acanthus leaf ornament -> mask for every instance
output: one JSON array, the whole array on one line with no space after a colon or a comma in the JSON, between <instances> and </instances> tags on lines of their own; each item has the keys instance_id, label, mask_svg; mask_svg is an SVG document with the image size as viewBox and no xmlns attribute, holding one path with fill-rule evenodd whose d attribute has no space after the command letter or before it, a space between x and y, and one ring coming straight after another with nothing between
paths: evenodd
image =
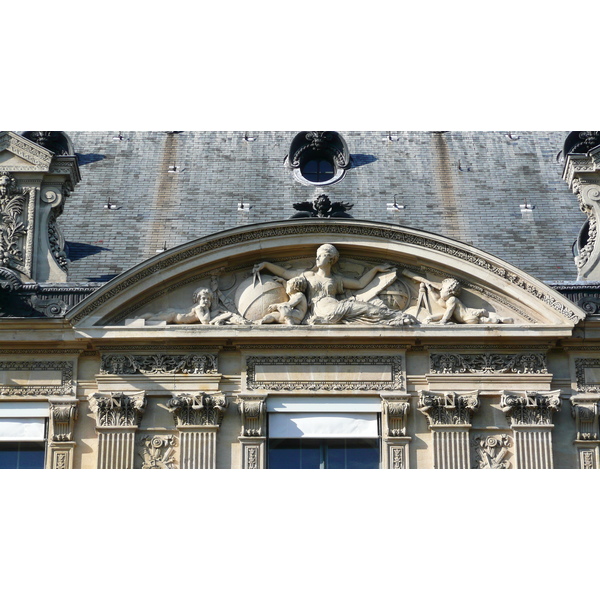
<instances>
[{"instance_id":1,"label":"acanthus leaf ornament","mask_svg":"<svg viewBox=\"0 0 600 600\"><path fill-rule=\"evenodd\" d=\"M166 408L172 413L176 426L219 426L224 418L226 410L228 406L228 401L226 397L220 393L210 394L203 392L196 394L174 394L170 400L166 403Z\"/></svg>"},{"instance_id":2,"label":"acanthus leaf ornament","mask_svg":"<svg viewBox=\"0 0 600 600\"><path fill-rule=\"evenodd\" d=\"M431 392L422 390L420 394L418 405L419 410L427 417L430 427L444 425L470 425L473 413L479 408L480 404L478 396L478 391L457 393L453 392Z\"/></svg>"},{"instance_id":3,"label":"acanthus leaf ornament","mask_svg":"<svg viewBox=\"0 0 600 600\"><path fill-rule=\"evenodd\" d=\"M560 390L546 392L504 392L501 398L500 407L506 414L511 425L551 425L554 412L559 411L561 405L560 394Z\"/></svg>"},{"instance_id":4,"label":"acanthus leaf ornament","mask_svg":"<svg viewBox=\"0 0 600 600\"><path fill-rule=\"evenodd\" d=\"M0 173L0 267L24 267L24 260L23 251L19 240L27 235L27 228L23 219L23 214L28 193L17 188L16 180L8 172Z\"/></svg>"},{"instance_id":5,"label":"acanthus leaf ornament","mask_svg":"<svg viewBox=\"0 0 600 600\"><path fill-rule=\"evenodd\" d=\"M93 412L96 414L97 426L102 427L135 427L139 426L147 404L145 392L130 393L116 392L112 392L107 394L101 393L92 394L90 398L90 406Z\"/></svg>"}]
</instances>

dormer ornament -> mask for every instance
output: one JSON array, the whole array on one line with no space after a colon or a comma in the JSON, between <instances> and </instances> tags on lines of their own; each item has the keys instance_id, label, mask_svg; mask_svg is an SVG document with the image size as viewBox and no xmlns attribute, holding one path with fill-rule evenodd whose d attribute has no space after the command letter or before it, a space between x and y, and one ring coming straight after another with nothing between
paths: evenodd
<instances>
[{"instance_id":1,"label":"dormer ornament","mask_svg":"<svg viewBox=\"0 0 600 600\"><path fill-rule=\"evenodd\" d=\"M315 200L292 204L298 212L291 217L291 219L302 218L353 218L347 212L353 208L353 204L344 202L332 202L326 194L320 194Z\"/></svg>"}]
</instances>

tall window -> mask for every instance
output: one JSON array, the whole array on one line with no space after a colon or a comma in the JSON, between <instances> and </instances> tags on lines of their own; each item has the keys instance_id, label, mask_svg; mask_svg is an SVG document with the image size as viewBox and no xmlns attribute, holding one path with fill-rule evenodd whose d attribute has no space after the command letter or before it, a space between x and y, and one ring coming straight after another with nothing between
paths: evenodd
<instances>
[{"instance_id":1,"label":"tall window","mask_svg":"<svg viewBox=\"0 0 600 600\"><path fill-rule=\"evenodd\" d=\"M379 418L380 400L376 399L345 398L298 399L294 398L276 399L271 398L267 401L268 419L268 429L267 466L271 469L376 469L380 467L380 422Z\"/></svg>"},{"instance_id":2,"label":"tall window","mask_svg":"<svg viewBox=\"0 0 600 600\"><path fill-rule=\"evenodd\" d=\"M0 404L0 469L43 469L45 464L47 421L49 414L48 404L44 402L2 402Z\"/></svg>"}]
</instances>

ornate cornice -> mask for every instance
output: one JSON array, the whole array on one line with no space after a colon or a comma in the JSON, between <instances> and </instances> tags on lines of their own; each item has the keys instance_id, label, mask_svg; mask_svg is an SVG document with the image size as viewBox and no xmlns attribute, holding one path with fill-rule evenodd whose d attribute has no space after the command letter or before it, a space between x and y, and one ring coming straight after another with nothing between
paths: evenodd
<instances>
[{"instance_id":1,"label":"ornate cornice","mask_svg":"<svg viewBox=\"0 0 600 600\"><path fill-rule=\"evenodd\" d=\"M501 373L520 374L548 374L546 355L539 353L505 354L489 353L479 354L439 353L430 353L430 372L434 374L465 373L485 374L492 373L497 374Z\"/></svg>"},{"instance_id":2,"label":"ornate cornice","mask_svg":"<svg viewBox=\"0 0 600 600\"><path fill-rule=\"evenodd\" d=\"M166 253L165 257L152 259L128 275L124 275L91 296L89 301L83 301L82 306L69 312L68 317L75 324L92 313L105 303L137 283L176 264L209 252L230 246L247 244L251 242L287 236L308 236L340 234L347 236L363 236L424 248L454 257L467 263L472 264L489 272L532 295L573 323L579 322L582 317L568 306L550 289L546 289L533 279L526 279L506 266L492 262L491 258L473 252L467 248L443 238L424 236L411 231L387 226L378 226L346 221L342 222L330 221L326 223L298 220L291 223L287 222L276 223L267 228L256 228L208 238L205 242L189 244Z\"/></svg>"},{"instance_id":3,"label":"ornate cornice","mask_svg":"<svg viewBox=\"0 0 600 600\"><path fill-rule=\"evenodd\" d=\"M171 399L167 402L166 408L172 413L176 426L219 426L223 420L228 404L227 398L221 394L209 394L202 391L197 394L174 394Z\"/></svg>"},{"instance_id":4,"label":"ornate cornice","mask_svg":"<svg viewBox=\"0 0 600 600\"><path fill-rule=\"evenodd\" d=\"M121 354L102 354L100 373L113 375L136 374L161 374L168 373L175 374L179 373L186 374L213 374L218 372L218 360L216 354L198 354L176 355L163 354L145 355Z\"/></svg>"},{"instance_id":5,"label":"ornate cornice","mask_svg":"<svg viewBox=\"0 0 600 600\"><path fill-rule=\"evenodd\" d=\"M561 405L560 394L560 390L548 392L503 392L500 404L501 409L505 412L511 426L520 425L551 425L554 412L559 411Z\"/></svg>"},{"instance_id":6,"label":"ornate cornice","mask_svg":"<svg viewBox=\"0 0 600 600\"><path fill-rule=\"evenodd\" d=\"M147 404L145 392L130 393L126 394L121 392L113 392L108 394L96 393L90 396L90 408L95 413L98 427L137 427L140 423Z\"/></svg>"},{"instance_id":7,"label":"ornate cornice","mask_svg":"<svg viewBox=\"0 0 600 600\"><path fill-rule=\"evenodd\" d=\"M11 132L6 131L0 134L0 151L8 150L15 155L31 163L31 166L12 166L7 170L20 171L48 171L53 155L50 151L34 143L29 140ZM0 171L5 171L0 165Z\"/></svg>"},{"instance_id":8,"label":"ornate cornice","mask_svg":"<svg viewBox=\"0 0 600 600\"><path fill-rule=\"evenodd\" d=\"M427 417L428 421L429 427L449 425L470 425L473 413L479 408L480 404L478 396L478 391L466 392L437 392L421 391L418 406L419 410Z\"/></svg>"}]
</instances>

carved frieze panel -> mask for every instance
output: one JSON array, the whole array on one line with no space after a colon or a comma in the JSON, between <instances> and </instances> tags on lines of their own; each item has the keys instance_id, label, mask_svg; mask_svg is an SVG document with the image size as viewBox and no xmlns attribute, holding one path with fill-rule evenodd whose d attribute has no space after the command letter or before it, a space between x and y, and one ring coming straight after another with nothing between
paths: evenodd
<instances>
[{"instance_id":1,"label":"carved frieze panel","mask_svg":"<svg viewBox=\"0 0 600 600\"><path fill-rule=\"evenodd\" d=\"M127 394L120 392L113 392L107 394L95 393L90 398L90 407L95 414L98 427L135 427L139 426L147 404L145 392L131 393Z\"/></svg>"},{"instance_id":2,"label":"carved frieze panel","mask_svg":"<svg viewBox=\"0 0 600 600\"><path fill-rule=\"evenodd\" d=\"M212 374L218 372L218 360L216 354L195 354L175 355L159 354L145 355L123 354L103 354L101 365L101 374L119 375L128 374Z\"/></svg>"},{"instance_id":3,"label":"carved frieze panel","mask_svg":"<svg viewBox=\"0 0 600 600\"><path fill-rule=\"evenodd\" d=\"M70 361L1 361L0 366L0 395L35 396L66 396L75 394L75 386L73 378L74 368L74 363Z\"/></svg>"},{"instance_id":4,"label":"carved frieze panel","mask_svg":"<svg viewBox=\"0 0 600 600\"><path fill-rule=\"evenodd\" d=\"M228 406L228 400L223 394L210 394L203 392L196 394L174 394L171 399L167 402L166 408L172 413L176 426L217 426L221 424Z\"/></svg>"},{"instance_id":5,"label":"carved frieze panel","mask_svg":"<svg viewBox=\"0 0 600 600\"><path fill-rule=\"evenodd\" d=\"M560 394L560 390L548 392L504 392L501 398L500 407L506 414L511 425L552 425L553 414L559 410L561 405Z\"/></svg>"},{"instance_id":6,"label":"carved frieze panel","mask_svg":"<svg viewBox=\"0 0 600 600\"><path fill-rule=\"evenodd\" d=\"M510 458L513 455L508 451L513 445L512 439L506 434L498 435L480 435L475 437L471 444L473 451L473 468L478 469L508 469L511 467Z\"/></svg>"},{"instance_id":7,"label":"carved frieze panel","mask_svg":"<svg viewBox=\"0 0 600 600\"><path fill-rule=\"evenodd\" d=\"M462 425L469 426L474 412L479 408L480 404L478 396L478 391L464 393L444 392L437 392L421 391L418 406L419 410L426 416L430 427L449 425Z\"/></svg>"},{"instance_id":8,"label":"carved frieze panel","mask_svg":"<svg viewBox=\"0 0 600 600\"><path fill-rule=\"evenodd\" d=\"M448 353L431 353L430 358L430 372L436 374L458 373L463 374L472 373L477 374L498 373L523 374L548 374L546 355L542 353L526 353L506 354L492 353L470 354Z\"/></svg>"},{"instance_id":9,"label":"carved frieze panel","mask_svg":"<svg viewBox=\"0 0 600 600\"><path fill-rule=\"evenodd\" d=\"M142 469L171 469L175 468L175 452L176 438L172 435L145 435L140 438L140 448L138 453L142 460Z\"/></svg>"},{"instance_id":10,"label":"carved frieze panel","mask_svg":"<svg viewBox=\"0 0 600 600\"><path fill-rule=\"evenodd\" d=\"M401 357L376 356L255 356L246 359L246 386L248 390L268 389L274 391L310 390L339 391L351 390L360 391L404 390L403 362Z\"/></svg>"}]
</instances>

